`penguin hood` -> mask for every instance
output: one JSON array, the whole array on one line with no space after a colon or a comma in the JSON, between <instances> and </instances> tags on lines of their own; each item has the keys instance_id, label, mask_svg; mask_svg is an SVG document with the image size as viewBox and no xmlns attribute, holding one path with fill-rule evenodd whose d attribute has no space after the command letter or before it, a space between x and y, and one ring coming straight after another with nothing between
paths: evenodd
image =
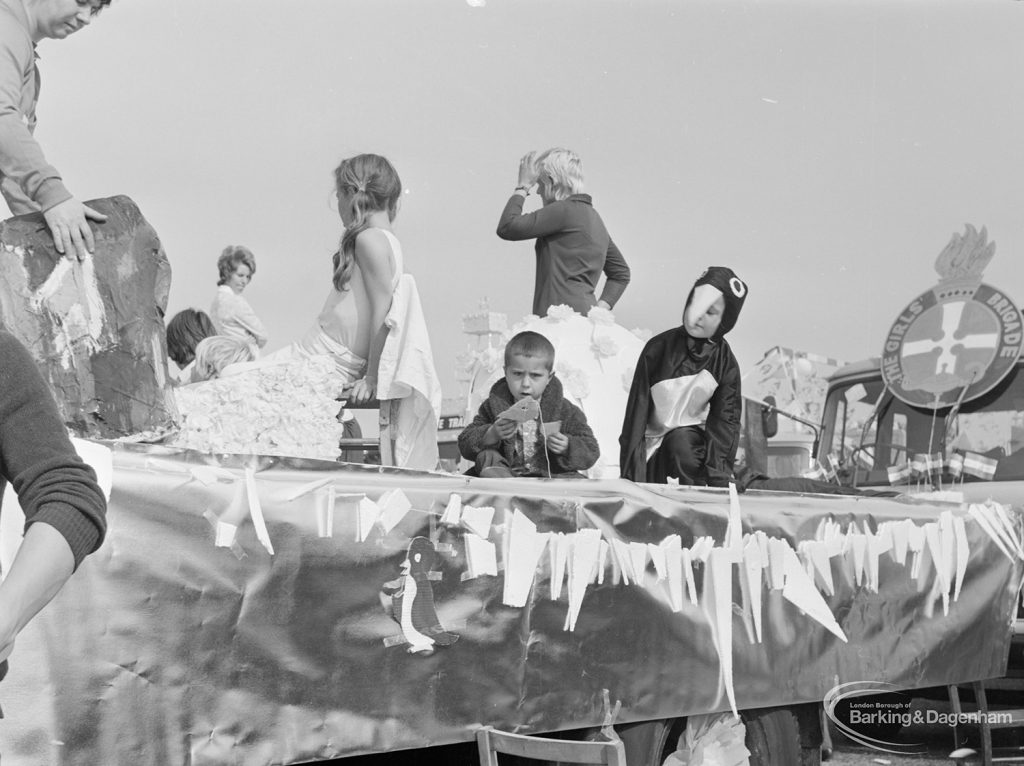
<instances>
[{"instance_id":1,"label":"penguin hood","mask_svg":"<svg viewBox=\"0 0 1024 766\"><path fill-rule=\"evenodd\" d=\"M719 297L724 297L724 309L719 327L711 339L717 341L726 335L735 325L747 294L747 286L730 268L721 266L711 266L706 269L694 284L688 296L683 314L690 309L691 303L700 303L698 314L703 312Z\"/></svg>"}]
</instances>

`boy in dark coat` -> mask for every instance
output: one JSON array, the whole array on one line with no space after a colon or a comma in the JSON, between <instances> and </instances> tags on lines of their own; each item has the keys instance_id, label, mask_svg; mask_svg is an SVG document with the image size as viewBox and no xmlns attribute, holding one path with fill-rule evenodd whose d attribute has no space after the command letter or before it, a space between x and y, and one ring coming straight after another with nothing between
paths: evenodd
<instances>
[{"instance_id":1,"label":"boy in dark coat","mask_svg":"<svg viewBox=\"0 0 1024 766\"><path fill-rule=\"evenodd\" d=\"M728 267L709 267L693 285L685 305L682 325L653 337L645 346L638 361L628 399L620 442L620 469L622 477L640 482L667 483L668 477L690 485L726 486L731 481L741 424L740 368L724 336L735 325L748 288Z\"/></svg>"},{"instance_id":2,"label":"boy in dark coat","mask_svg":"<svg viewBox=\"0 0 1024 766\"><path fill-rule=\"evenodd\" d=\"M457 441L462 457L475 462L471 473L486 477L528 476L533 477L575 476L594 465L599 457L598 443L580 409L564 398L560 381L553 376L554 347L543 335L529 331L516 334L505 348L505 377L495 383L472 423L461 432Z\"/></svg>"}]
</instances>

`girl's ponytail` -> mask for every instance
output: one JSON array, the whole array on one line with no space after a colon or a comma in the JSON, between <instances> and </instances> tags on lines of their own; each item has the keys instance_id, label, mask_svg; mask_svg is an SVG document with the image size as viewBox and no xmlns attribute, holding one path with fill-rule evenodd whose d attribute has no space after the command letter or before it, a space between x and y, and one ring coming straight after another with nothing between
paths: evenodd
<instances>
[{"instance_id":1,"label":"girl's ponytail","mask_svg":"<svg viewBox=\"0 0 1024 766\"><path fill-rule=\"evenodd\" d=\"M378 155L364 154L343 161L335 171L336 190L339 196L346 196L350 198L352 222L346 229L341 239L340 246L333 259L334 270L333 283L336 290L345 290L354 270L356 241L359 234L369 228L369 218L372 213L380 211L388 212L389 220L394 220L401 191L401 183L396 171L386 159Z\"/></svg>"}]
</instances>

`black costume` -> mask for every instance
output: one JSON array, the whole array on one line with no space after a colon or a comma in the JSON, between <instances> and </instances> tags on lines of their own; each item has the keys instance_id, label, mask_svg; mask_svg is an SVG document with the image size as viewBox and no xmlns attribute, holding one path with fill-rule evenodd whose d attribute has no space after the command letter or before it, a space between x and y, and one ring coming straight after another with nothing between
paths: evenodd
<instances>
[{"instance_id":1,"label":"black costume","mask_svg":"<svg viewBox=\"0 0 1024 766\"><path fill-rule=\"evenodd\" d=\"M686 484L726 486L731 479L741 425L741 387L739 366L724 336L734 326L747 292L746 285L727 267L711 267L697 280L687 299L686 306L690 306L698 286L709 285L721 293L725 304L719 328L711 338L693 338L682 325L657 335L647 342L639 358L627 402L620 442L620 471L623 478L665 484L670 476Z\"/></svg>"}]
</instances>

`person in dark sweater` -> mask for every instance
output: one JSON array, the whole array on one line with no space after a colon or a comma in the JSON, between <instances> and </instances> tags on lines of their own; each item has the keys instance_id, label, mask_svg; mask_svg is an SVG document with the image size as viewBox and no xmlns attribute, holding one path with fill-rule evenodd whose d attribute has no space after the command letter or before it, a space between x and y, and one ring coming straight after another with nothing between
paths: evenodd
<instances>
[{"instance_id":1,"label":"person in dark sweater","mask_svg":"<svg viewBox=\"0 0 1024 766\"><path fill-rule=\"evenodd\" d=\"M0 586L0 660L2 673L18 632L54 597L85 557L101 545L106 531L106 503L93 469L80 459L70 441L50 391L27 350L9 333L0 329L0 496L9 481L26 516L25 535L15 559Z\"/></svg>"},{"instance_id":2,"label":"person in dark sweater","mask_svg":"<svg viewBox=\"0 0 1024 766\"><path fill-rule=\"evenodd\" d=\"M640 482L665 483L671 478L688 485L727 486L732 477L740 430L742 409L739 366L724 336L734 327L747 293L747 286L728 267L709 267L694 284L685 303L682 325L650 338L641 353L630 389L620 439L620 469L622 477Z\"/></svg>"},{"instance_id":3,"label":"person in dark sweater","mask_svg":"<svg viewBox=\"0 0 1024 766\"><path fill-rule=\"evenodd\" d=\"M473 421L459 434L458 445L463 457L474 462L473 474L485 477L525 476L530 477L575 477L595 464L599 456L599 447L582 411L564 398L561 383L553 374L554 348L544 336L530 331L517 334L507 344L505 350L505 377L494 384ZM514 405L527 414L520 417L506 413ZM540 404L532 408L537 414L530 417L530 398Z\"/></svg>"},{"instance_id":4,"label":"person in dark sweater","mask_svg":"<svg viewBox=\"0 0 1024 766\"><path fill-rule=\"evenodd\" d=\"M532 152L523 157L520 163L518 184L503 210L497 229L499 238L515 241L535 238L536 268L533 314L544 317L552 306L566 304L585 316L595 305L610 310L622 295L630 280L630 269L593 206L591 196L584 192L582 168L579 157L568 149L555 148L538 155ZM544 206L534 212L522 214L525 200L535 183ZM596 287L603 271L607 278L600 297L596 298Z\"/></svg>"}]
</instances>

